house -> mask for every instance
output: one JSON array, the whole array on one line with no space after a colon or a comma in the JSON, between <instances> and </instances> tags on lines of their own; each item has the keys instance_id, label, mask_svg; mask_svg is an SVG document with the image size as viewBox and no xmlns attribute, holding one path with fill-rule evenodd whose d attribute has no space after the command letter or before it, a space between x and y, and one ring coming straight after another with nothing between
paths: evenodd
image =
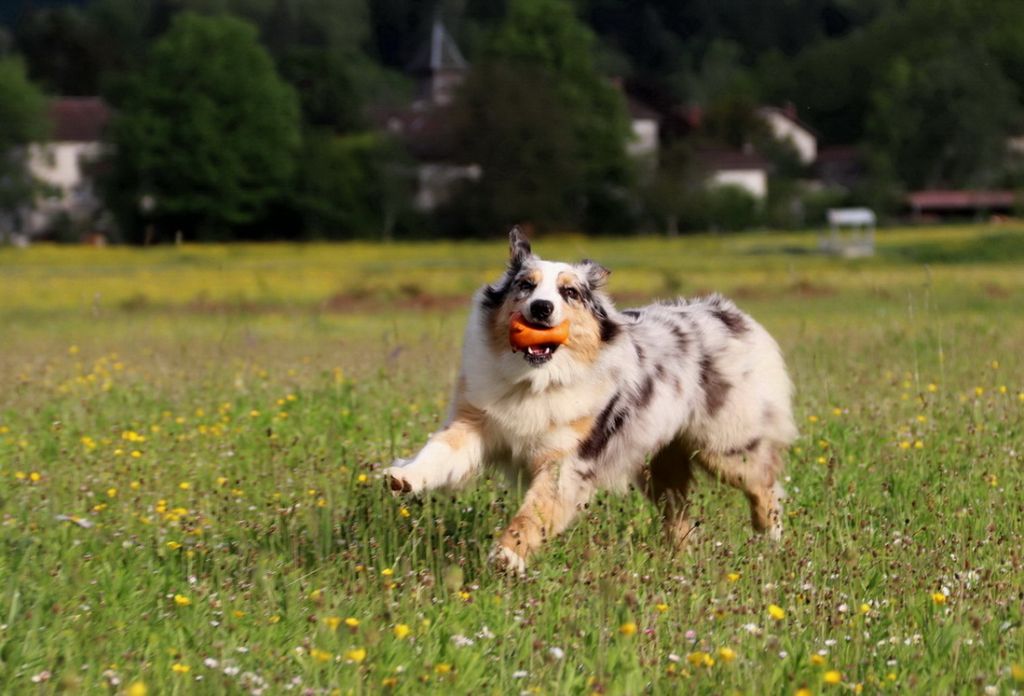
<instances>
[{"instance_id":1,"label":"house","mask_svg":"<svg viewBox=\"0 0 1024 696\"><path fill-rule=\"evenodd\" d=\"M707 187L733 186L744 190L759 202L763 202L767 196L770 164L750 147L743 150L713 149L698 150L696 154L697 166L705 174Z\"/></svg>"},{"instance_id":2,"label":"house","mask_svg":"<svg viewBox=\"0 0 1024 696\"><path fill-rule=\"evenodd\" d=\"M849 190L857 186L866 174L866 166L862 155L858 147L847 145L823 147L819 149L817 158L813 166L816 177L826 187L838 187Z\"/></svg>"},{"instance_id":3,"label":"house","mask_svg":"<svg viewBox=\"0 0 1024 696\"><path fill-rule=\"evenodd\" d=\"M109 147L102 137L111 117L111 110L103 100L97 97L63 97L52 100L48 109L53 132L49 141L30 145L28 149L27 165L31 174L41 185L42 192L37 196L34 206L24 217L23 231L31 238L50 232L55 226L66 223L83 232L88 232L104 211L97 189L96 174Z\"/></svg>"},{"instance_id":4,"label":"house","mask_svg":"<svg viewBox=\"0 0 1024 696\"><path fill-rule=\"evenodd\" d=\"M784 108L780 108L768 106L759 108L756 113L768 126L776 139L784 142L788 141L796 151L800 162L804 165L809 165L815 162L818 156L818 139L811 127L804 123L798 118L795 106L788 104Z\"/></svg>"},{"instance_id":5,"label":"house","mask_svg":"<svg viewBox=\"0 0 1024 696\"><path fill-rule=\"evenodd\" d=\"M993 214L1012 214L1018 204L1015 192L1006 190L921 190L907 194L906 202L914 219L918 220L945 217L976 217Z\"/></svg>"},{"instance_id":6,"label":"house","mask_svg":"<svg viewBox=\"0 0 1024 696\"><path fill-rule=\"evenodd\" d=\"M417 78L419 96L410 104L401 108L380 108L371 112L371 119L378 128L390 134L403 144L415 161L412 177L415 181L414 207L421 212L431 212L449 201L458 184L463 181L479 179L481 173L479 165L459 163L454 150L454 134L451 123L450 112L454 95L468 73L469 65L439 17L435 17L428 40L408 66L408 72Z\"/></svg>"},{"instance_id":7,"label":"house","mask_svg":"<svg viewBox=\"0 0 1024 696\"><path fill-rule=\"evenodd\" d=\"M625 94L627 110L630 120L632 135L626 146L627 154L639 164L642 171L646 174L652 174L657 165L659 146L659 134L661 118L659 113L634 97Z\"/></svg>"}]
</instances>

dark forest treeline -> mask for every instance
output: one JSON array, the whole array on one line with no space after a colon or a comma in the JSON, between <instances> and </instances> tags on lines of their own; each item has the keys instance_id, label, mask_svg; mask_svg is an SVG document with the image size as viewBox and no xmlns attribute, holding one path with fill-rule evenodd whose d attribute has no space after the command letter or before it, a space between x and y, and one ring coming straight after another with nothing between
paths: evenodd
<instances>
[{"instance_id":1,"label":"dark forest treeline","mask_svg":"<svg viewBox=\"0 0 1024 696\"><path fill-rule=\"evenodd\" d=\"M544 225L593 229L660 228L668 215L706 225L698 210L711 206L689 183L687 145L664 139L658 175L645 177L621 152L628 130L622 93L611 87L612 79L664 114L679 106L698 107L708 116L706 137L734 147L754 142L781 174L771 196L786 196L786 183L807 175L766 142L750 115L758 105L792 103L825 145L853 145L862 153L867 172L863 187L844 195L883 209L903 191L925 187L1019 187L1022 174L1006 154L1006 140L1024 131L1024 4L1018 0L651 0L461 0L434 4L411 0L100 0L64 2L11 2L0 16L0 54L23 63L28 79L47 95L103 95L118 113L111 131L119 155L107 173L108 199L126 239L178 229L200 238L488 233L519 218ZM373 114L410 104L419 86L410 71L439 16L472 67L450 115L455 146L464 158L483 163L482 176L429 218L413 210L412 154L381 129ZM168 133L159 116L170 113L191 124L187 131ZM766 210L783 208L782 198L766 203ZM224 109L212 114L202 96ZM191 159L180 152L190 142Z\"/></svg>"}]
</instances>

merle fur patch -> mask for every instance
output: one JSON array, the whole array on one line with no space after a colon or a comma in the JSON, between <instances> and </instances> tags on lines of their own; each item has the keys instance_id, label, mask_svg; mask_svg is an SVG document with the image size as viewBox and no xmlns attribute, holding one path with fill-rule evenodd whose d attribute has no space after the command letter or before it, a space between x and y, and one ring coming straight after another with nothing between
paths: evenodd
<instances>
[{"instance_id":1,"label":"merle fur patch","mask_svg":"<svg viewBox=\"0 0 1024 696\"><path fill-rule=\"evenodd\" d=\"M705 404L708 415L713 417L724 405L728 394L732 387L718 370L710 356L706 355L700 360L700 384L705 396Z\"/></svg>"},{"instance_id":2,"label":"merle fur patch","mask_svg":"<svg viewBox=\"0 0 1024 696\"><path fill-rule=\"evenodd\" d=\"M599 415L586 439L581 442L578 451L580 457L584 459L596 459L606 448L612 437L620 430L626 419L627 415L626 410L617 408L621 399L621 394L616 394L608 403Z\"/></svg>"}]
</instances>

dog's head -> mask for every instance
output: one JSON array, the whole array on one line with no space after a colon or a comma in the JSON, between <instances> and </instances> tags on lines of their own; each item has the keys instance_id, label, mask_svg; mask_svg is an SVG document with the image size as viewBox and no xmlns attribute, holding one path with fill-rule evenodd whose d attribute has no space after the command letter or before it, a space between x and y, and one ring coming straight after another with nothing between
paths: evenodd
<instances>
[{"instance_id":1,"label":"dog's head","mask_svg":"<svg viewBox=\"0 0 1024 696\"><path fill-rule=\"evenodd\" d=\"M506 353L515 352L517 357L533 368L557 365L566 361L588 364L596 360L603 344L614 339L620 328L610 315L613 311L610 301L602 290L610 272L596 262L585 260L575 264L546 261L534 255L528 240L518 228L513 228L509 236L509 260L504 276L495 284L485 287L481 296L483 314L493 350ZM510 329L513 325L531 338L514 347L510 342Z\"/></svg>"}]
</instances>

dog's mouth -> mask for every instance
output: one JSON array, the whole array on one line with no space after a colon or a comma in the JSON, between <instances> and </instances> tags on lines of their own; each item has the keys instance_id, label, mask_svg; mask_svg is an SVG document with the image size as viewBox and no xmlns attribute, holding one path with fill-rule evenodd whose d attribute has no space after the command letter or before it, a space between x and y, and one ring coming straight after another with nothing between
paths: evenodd
<instances>
[{"instance_id":1,"label":"dog's mouth","mask_svg":"<svg viewBox=\"0 0 1024 696\"><path fill-rule=\"evenodd\" d=\"M540 366L550 361L559 346L558 344L541 344L533 346L528 346L523 351L524 359L530 364L535 367Z\"/></svg>"}]
</instances>

